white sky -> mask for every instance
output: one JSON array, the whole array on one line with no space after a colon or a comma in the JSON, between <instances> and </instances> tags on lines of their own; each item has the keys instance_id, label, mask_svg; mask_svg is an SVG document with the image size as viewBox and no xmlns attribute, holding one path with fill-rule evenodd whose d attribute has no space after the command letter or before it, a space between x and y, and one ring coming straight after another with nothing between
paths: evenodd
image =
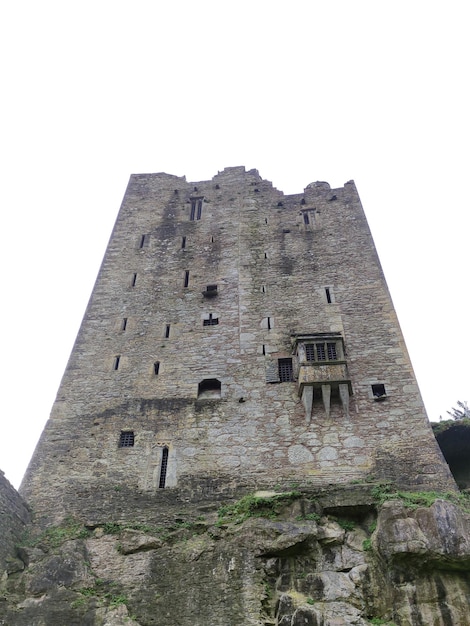
<instances>
[{"instance_id":1,"label":"white sky","mask_svg":"<svg viewBox=\"0 0 470 626\"><path fill-rule=\"evenodd\" d=\"M460 400L470 400L469 378L468 191L470 129L468 3L455 1L271 0L206 1L83 0L79 2L18 0L4 3L0 11L1 95L0 138L2 229L2 408L0 466L13 484L18 485L50 410L97 273L130 173L165 171L195 181L209 179L224 167L240 165L256 169L285 193L300 193L311 181L324 180L337 187L354 178L371 227L430 418L436 420Z\"/></svg>"}]
</instances>

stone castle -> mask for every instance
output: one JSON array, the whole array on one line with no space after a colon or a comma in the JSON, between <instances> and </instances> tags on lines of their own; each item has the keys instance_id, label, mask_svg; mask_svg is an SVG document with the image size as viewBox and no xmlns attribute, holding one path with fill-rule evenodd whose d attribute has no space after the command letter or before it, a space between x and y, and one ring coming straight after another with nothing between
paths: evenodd
<instances>
[{"instance_id":1,"label":"stone castle","mask_svg":"<svg viewBox=\"0 0 470 626\"><path fill-rule=\"evenodd\" d=\"M439 553L440 534L431 547L416 544L443 515L460 545L442 548L451 570L467 570L466 517L447 501L418 519L403 505L376 505L370 488L387 482L406 492L457 492L457 487L430 428L406 348L354 182L333 190L326 182L310 183L301 194L285 195L253 170L233 166L200 183L165 174L132 175L90 301L49 419L19 491L33 512L44 555L23 548L10 568L12 590L15 577L29 580L29 601L5 614L13 626L93 624L177 624L313 626L366 625L375 613L400 624L462 624L468 580L456 575L439 584L456 590L446 616L433 600L439 586L430 574L413 576L415 597L390 564L380 570L379 561L395 558L395 553L426 555ZM46 573L50 547L45 539L50 528L63 528L75 547L73 555L55 555L57 578ZM243 530L234 547L230 514L249 495L248 513L266 507L282 521L268 523L261 515L240 514ZM374 541L366 531L386 506L407 532L400 542L384 520ZM131 600L110 605L96 580L111 580L128 594ZM187 588L190 597L178 610L177 584ZM216 523L213 517L221 502L229 512ZM159 599L150 601L141 587L142 580ZM369 545L375 549L378 562L367 564ZM186 529L193 531L182 548L179 542ZM57 563L75 563L67 575ZM20 527L28 523L22 502ZM79 603L92 595L96 604Z\"/></svg>"}]
</instances>

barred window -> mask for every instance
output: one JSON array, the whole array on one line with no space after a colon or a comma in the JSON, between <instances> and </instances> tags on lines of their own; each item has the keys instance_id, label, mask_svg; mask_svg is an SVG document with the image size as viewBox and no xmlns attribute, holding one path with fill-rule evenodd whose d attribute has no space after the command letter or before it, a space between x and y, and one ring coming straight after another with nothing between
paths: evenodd
<instances>
[{"instance_id":1,"label":"barred window","mask_svg":"<svg viewBox=\"0 0 470 626\"><path fill-rule=\"evenodd\" d=\"M338 360L338 356L336 344L335 342L321 342L323 343L307 344L305 345L306 361L315 361Z\"/></svg>"},{"instance_id":2,"label":"barred window","mask_svg":"<svg viewBox=\"0 0 470 626\"><path fill-rule=\"evenodd\" d=\"M207 326L218 325L219 321L217 317L213 317L212 313L210 313L208 318L203 320L203 326Z\"/></svg>"},{"instance_id":3,"label":"barred window","mask_svg":"<svg viewBox=\"0 0 470 626\"><path fill-rule=\"evenodd\" d=\"M120 448L127 447L133 447L134 445L134 432L132 431L123 431L120 433L119 446Z\"/></svg>"},{"instance_id":4,"label":"barred window","mask_svg":"<svg viewBox=\"0 0 470 626\"><path fill-rule=\"evenodd\" d=\"M292 358L283 358L278 360L278 368L279 378L280 382L291 382L294 380L293 375L293 371Z\"/></svg>"},{"instance_id":5,"label":"barred window","mask_svg":"<svg viewBox=\"0 0 470 626\"><path fill-rule=\"evenodd\" d=\"M168 454L169 452L167 447L164 447L162 451L161 465L160 469L159 488L164 488L165 486L167 472L168 462Z\"/></svg>"}]
</instances>

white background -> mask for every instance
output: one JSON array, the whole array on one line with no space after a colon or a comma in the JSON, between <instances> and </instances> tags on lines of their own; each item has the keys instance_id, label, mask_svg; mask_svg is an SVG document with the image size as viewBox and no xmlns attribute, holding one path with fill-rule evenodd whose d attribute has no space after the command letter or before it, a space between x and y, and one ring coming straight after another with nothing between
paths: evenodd
<instances>
[{"instance_id":1,"label":"white background","mask_svg":"<svg viewBox=\"0 0 470 626\"><path fill-rule=\"evenodd\" d=\"M1 382L2 386L0 464L10 481L18 485L50 410L102 258L130 173L161 172L187 176L188 181L208 180L226 166L254 167L284 193L300 193L309 182L326 179L334 188L353 178L358 187L403 329L430 419L436 420L460 400L469 400L468 176L469 116L468 62L470 57L466 2L326 0L279 2L275 0L206 1L18 1L5 2L0 10L1 94L0 156L2 227Z\"/></svg>"}]
</instances>

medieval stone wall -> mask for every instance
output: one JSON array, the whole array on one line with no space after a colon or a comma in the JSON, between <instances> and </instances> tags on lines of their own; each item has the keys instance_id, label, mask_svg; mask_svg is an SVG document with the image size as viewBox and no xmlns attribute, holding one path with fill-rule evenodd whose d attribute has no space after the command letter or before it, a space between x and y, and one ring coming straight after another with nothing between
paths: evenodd
<instances>
[{"instance_id":1,"label":"medieval stone wall","mask_svg":"<svg viewBox=\"0 0 470 626\"><path fill-rule=\"evenodd\" d=\"M190 183L183 178L162 174L132 176L81 328L49 420L21 488L38 512L62 512L74 504L77 488L127 488L158 494L164 449L169 450L165 486L190 495L197 480L224 488L248 485L284 484L294 481L315 486L384 477L406 485L451 489L456 488L432 434L354 182L333 190L326 182L309 185L302 194L284 195L252 170L228 168L209 181ZM278 382L278 358L293 358L293 335L334 333L342 338L351 394L347 411L333 391L329 415L318 387L314 390L312 415L307 415L296 382ZM134 433L134 446L118 447L122 431ZM371 389L374 384L384 385L387 398L376 402ZM220 381L220 391L207 389L198 397L200 382ZM207 287L217 285L217 295L208 298Z\"/></svg>"},{"instance_id":2,"label":"medieval stone wall","mask_svg":"<svg viewBox=\"0 0 470 626\"><path fill-rule=\"evenodd\" d=\"M6 571L10 570L12 561L16 558L16 546L24 537L26 525L30 520L30 512L25 502L5 477L0 470L0 576Z\"/></svg>"}]
</instances>

